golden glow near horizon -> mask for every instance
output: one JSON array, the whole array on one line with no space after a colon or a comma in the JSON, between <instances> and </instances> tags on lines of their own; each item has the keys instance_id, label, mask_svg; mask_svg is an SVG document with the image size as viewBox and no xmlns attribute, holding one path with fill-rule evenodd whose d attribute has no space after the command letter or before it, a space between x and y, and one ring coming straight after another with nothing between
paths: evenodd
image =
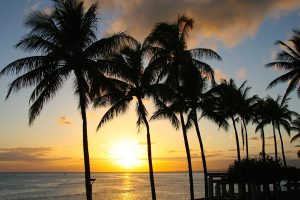
<instances>
[{"instance_id":1,"label":"golden glow near horizon","mask_svg":"<svg viewBox=\"0 0 300 200\"><path fill-rule=\"evenodd\" d=\"M115 161L120 165L123 167L128 168L136 167L137 166L141 164L141 162L140 158L143 154L143 151L141 147L134 141L126 140L121 140L123 141L119 141L111 143L110 147L109 152L110 159Z\"/></svg>"}]
</instances>

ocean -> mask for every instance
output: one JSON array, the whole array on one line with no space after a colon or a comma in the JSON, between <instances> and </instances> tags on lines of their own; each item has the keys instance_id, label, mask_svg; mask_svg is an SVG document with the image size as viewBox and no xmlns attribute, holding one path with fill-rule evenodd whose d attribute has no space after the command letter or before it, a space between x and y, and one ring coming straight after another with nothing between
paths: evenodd
<instances>
[{"instance_id":1,"label":"ocean","mask_svg":"<svg viewBox=\"0 0 300 200\"><path fill-rule=\"evenodd\" d=\"M0 173L0 200L85 200L84 173ZM148 173L92 173L92 178L97 178L93 186L93 200L144 200L151 199L151 194ZM157 199L164 200L176 199L181 200L189 199L189 186L188 173L175 173L171 172L167 173L160 172L154 174L155 178L155 182ZM198 172L199 173L194 173L194 179L195 197L199 198L204 196L204 187L203 174Z\"/></svg>"}]
</instances>

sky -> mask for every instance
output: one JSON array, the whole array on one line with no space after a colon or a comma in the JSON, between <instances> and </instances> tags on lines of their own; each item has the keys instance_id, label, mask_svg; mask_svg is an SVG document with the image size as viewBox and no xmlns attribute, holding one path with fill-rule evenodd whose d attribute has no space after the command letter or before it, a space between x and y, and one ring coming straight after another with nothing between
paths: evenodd
<instances>
[{"instance_id":1,"label":"sky","mask_svg":"<svg viewBox=\"0 0 300 200\"><path fill-rule=\"evenodd\" d=\"M233 78L238 86L247 79L247 85L251 87L250 93L265 97L269 95L274 98L283 94L288 84L284 83L266 91L267 84L284 72L263 68L265 64L274 61L276 54L282 49L274 44L276 40L286 41L293 35L292 30L296 28L300 29L300 2L296 0L189 0L132 0L128 1L118 0L102 0L100 3L98 33L99 38L106 37L114 33L125 31L142 42L156 23L164 21L174 22L180 14L185 14L195 20L194 28L191 32L188 41L188 48L200 47L213 49L223 58L223 62L205 61L214 68L217 81ZM28 126L29 95L33 88L26 88L5 99L9 83L16 77L9 76L0 78L0 172L35 171L84 171L83 162L81 117L77 105L77 100L73 94L71 79L54 99L46 105L32 126ZM88 129L91 172L147 171L146 133L144 128L137 132L134 102L125 115L120 116L109 122L96 132L97 125L103 114L108 108L95 109L89 108L87 113L88 117ZM19 58L37 54L36 52L29 54L13 47L29 30L23 24L24 20L29 13L39 9L51 13L52 2L48 0L15 0L13 1L0 1L0 69ZM171 127L167 120L150 121L150 127L152 143L154 171L187 171L187 165L182 132ZM226 170L236 157L236 145L232 125L228 131L220 129L212 122L202 119L199 123L203 138L209 171L219 171ZM288 164L300 167L300 160L295 154L300 148L300 140L290 144L290 137L283 131L283 137ZM202 170L200 150L195 131L191 129L188 133L194 171ZM254 157L258 155L261 150L261 142L260 135L254 131L255 127L249 124L249 147L250 155ZM274 156L274 150L271 126L266 128L266 152ZM300 100L294 91L290 96L289 108L300 113ZM150 115L154 110L151 101L146 100L146 105ZM96 1L85 0L85 7ZM278 145L280 158L282 151ZM245 157L245 150L240 153Z\"/></svg>"}]
</instances>

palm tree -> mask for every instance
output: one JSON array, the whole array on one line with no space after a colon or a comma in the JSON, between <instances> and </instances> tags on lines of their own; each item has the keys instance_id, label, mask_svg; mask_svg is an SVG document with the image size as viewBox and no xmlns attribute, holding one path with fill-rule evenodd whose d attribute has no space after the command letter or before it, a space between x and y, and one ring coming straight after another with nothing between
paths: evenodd
<instances>
[{"instance_id":1,"label":"palm tree","mask_svg":"<svg viewBox=\"0 0 300 200\"><path fill-rule=\"evenodd\" d=\"M288 82L288 86L284 96L283 99L285 99L291 91L297 89L298 97L300 97L300 89L299 85L300 81L300 31L298 30L294 30L294 35L289 41L290 45L282 41L278 41L275 43L284 47L284 50L277 54L276 62L272 62L265 65L265 67L288 71L285 74L280 76L272 81L268 86L268 88L270 88L276 85L281 82Z\"/></svg>"},{"instance_id":2,"label":"palm tree","mask_svg":"<svg viewBox=\"0 0 300 200\"><path fill-rule=\"evenodd\" d=\"M234 129L237 148L237 158L239 162L241 161L240 150L239 139L237 130L236 125L236 119L239 114L240 108L242 107L241 94L242 94L244 90L245 82L238 88L235 83L233 79L228 80L230 81L222 80L221 84L217 86L214 88L214 92L216 96L215 101L214 112L219 114L226 121L227 119L231 119L233 124Z\"/></svg>"},{"instance_id":3,"label":"palm tree","mask_svg":"<svg viewBox=\"0 0 300 200\"><path fill-rule=\"evenodd\" d=\"M282 126L288 134L289 136L291 128L290 124L293 116L299 115L295 112L288 109L288 104L287 104L289 100L288 98L280 100L282 99L279 95L276 99L271 98L273 97L268 96L265 101L266 111L267 115L268 114L269 118L263 122L265 124L266 122L270 123L271 122L272 124L274 137L275 153L275 158L277 162L278 160L276 138L275 129L277 129L279 134L281 147L282 151L282 157L284 166L286 167L286 160L284 151L284 147L282 137L281 131L280 127Z\"/></svg>"},{"instance_id":4,"label":"palm tree","mask_svg":"<svg viewBox=\"0 0 300 200\"><path fill-rule=\"evenodd\" d=\"M248 138L247 124L252 120L255 114L253 109L256 101L257 100L257 96L256 95L249 97L248 92L249 94L250 87L243 88L246 83L246 81L245 81L240 88L241 88L240 93L240 97L241 105L238 112L241 119L242 129L243 130L245 131L246 151L246 156L247 160L249 157Z\"/></svg>"},{"instance_id":5,"label":"palm tree","mask_svg":"<svg viewBox=\"0 0 300 200\"><path fill-rule=\"evenodd\" d=\"M254 116L253 123L256 123L257 125L255 132L261 131L262 145L262 153L263 161L266 162L265 144L265 137L264 126L268 123L264 123L264 120L268 120L268 116L269 117L266 111L266 108L264 99L257 99L257 100L253 107L255 109L253 109L255 114Z\"/></svg>"},{"instance_id":6,"label":"palm tree","mask_svg":"<svg viewBox=\"0 0 300 200\"><path fill-rule=\"evenodd\" d=\"M292 137L291 142L293 142L300 138L300 117L296 118L294 121L293 119L291 130L295 131L296 132L298 133Z\"/></svg>"},{"instance_id":7,"label":"palm tree","mask_svg":"<svg viewBox=\"0 0 300 200\"><path fill-rule=\"evenodd\" d=\"M214 114L212 109L213 105L211 104L213 97L210 91L206 91L207 86L206 81L207 83L207 78L200 78L197 82L193 81L187 82L190 84L185 87L186 95L186 99L187 97L186 103L189 109L187 125L186 127L189 128L194 124L201 151L201 156L202 160L204 177L205 189L205 198L208 198L208 190L207 169L206 160L204 147L202 139L198 122L199 121L198 116L198 112L201 112L201 117L205 117L213 121L218 123L225 128L227 124L222 124L215 112ZM213 73L212 69L211 70Z\"/></svg>"},{"instance_id":8,"label":"palm tree","mask_svg":"<svg viewBox=\"0 0 300 200\"><path fill-rule=\"evenodd\" d=\"M106 122L113 119L114 117L126 112L131 102L136 100L136 113L138 118L137 123L138 129L142 125L146 125L147 136L148 158L150 181L151 185L152 199L155 200L156 198L154 179L152 161L151 140L149 123L147 119L148 112L143 102L145 98L154 97L163 97L162 93L167 94L169 90L165 89L165 86L161 84L153 84L153 75L148 70L143 68L143 60L144 50L136 40L131 47L127 46L122 49L119 53L112 54L106 57L104 61L108 71L120 81L116 87L120 90L105 93L95 99L94 106L96 107L110 104L111 106L102 118L98 125L97 130Z\"/></svg>"},{"instance_id":9,"label":"palm tree","mask_svg":"<svg viewBox=\"0 0 300 200\"><path fill-rule=\"evenodd\" d=\"M157 76L157 82L162 81L175 91L178 96L176 100L180 106L184 100L182 89L185 81L184 77L188 76L195 68L206 76L212 78L210 73L206 73L210 67L199 59L205 58L221 60L220 56L210 49L198 48L188 50L186 40L190 31L193 27L194 22L193 19L181 14L176 22L171 23L163 22L156 24L156 25L150 34L146 39L144 43L148 53L153 56L149 65L149 70L154 71ZM194 195L192 169L189 153L188 143L186 135L186 130L184 121L183 110L176 110L179 114L185 140L186 150L188 162L190 186L191 199L194 199Z\"/></svg>"},{"instance_id":10,"label":"palm tree","mask_svg":"<svg viewBox=\"0 0 300 200\"><path fill-rule=\"evenodd\" d=\"M87 127L86 109L90 100L89 93L91 83L95 82L108 84L109 80L100 72L95 60L102 55L118 49L126 37L126 35L122 34L115 35L109 38L98 40L96 36L97 16L97 4L93 4L87 9L84 8L83 1L75 0L54 0L53 12L49 14L37 11L30 14L25 21L25 25L32 30L16 44L16 47L29 52L37 51L41 55L27 57L16 60L5 67L1 72L1 76L10 74L21 75L10 84L7 96L7 99L12 92L17 92L22 88L26 88L31 86L35 87L30 97L29 101L31 105L29 111L29 123L31 126L38 115L39 115L44 105L56 95L58 91L70 76L74 76L74 81L75 95L78 99L82 120L84 162L86 194L86 198L92 200L90 177L90 168L88 144ZM109 89L108 85L104 88Z\"/></svg>"}]
</instances>

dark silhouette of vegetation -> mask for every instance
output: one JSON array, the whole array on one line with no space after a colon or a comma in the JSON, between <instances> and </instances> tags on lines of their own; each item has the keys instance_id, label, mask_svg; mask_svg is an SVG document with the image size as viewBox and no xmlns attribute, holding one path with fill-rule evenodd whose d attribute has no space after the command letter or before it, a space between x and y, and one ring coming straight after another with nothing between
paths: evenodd
<instances>
[{"instance_id":1,"label":"dark silhouette of vegetation","mask_svg":"<svg viewBox=\"0 0 300 200\"><path fill-rule=\"evenodd\" d=\"M255 109L254 109L256 101L257 101L257 95L251 96L249 96L249 90L252 88L248 87L244 88L242 86L247 83L245 81L240 88L239 93L240 91L240 104L239 111L238 111L241 121L241 126L242 126L241 130L242 134L245 130L245 134L246 152L246 158L249 158L249 152L248 137L247 124L252 120L253 120L256 114L255 113Z\"/></svg>"},{"instance_id":2,"label":"dark silhouette of vegetation","mask_svg":"<svg viewBox=\"0 0 300 200\"><path fill-rule=\"evenodd\" d=\"M107 38L100 39L96 38L97 30L97 4L93 4L88 8L84 8L82 0L53 0L54 5L50 14L39 11L32 12L25 20L25 25L31 30L15 46L21 50L38 55L18 59L9 64L0 72L0 76L12 74L18 77L10 83L6 98L24 88L34 87L30 97L29 122L30 126L39 115L44 105L52 99L68 79L73 78L74 94L78 100L78 106L82 120L83 146L85 177L86 199L92 200L92 196L86 110L91 102L96 107L109 107L99 123L97 130L105 123L117 116L126 112L131 102L136 103L137 126L139 132L142 125L146 127L148 161L152 199L156 200L155 184L152 160L152 151L148 113L144 101L151 98L157 109L149 120L167 118L175 129L181 128L183 135L189 174L190 198L194 200L194 188L191 155L187 133L188 129L194 126L201 151L205 188L205 198L208 199L208 172L203 139L198 122L201 118L206 118L227 130L231 119L234 130L236 144L237 160L228 168L228 179L239 183L239 188L244 187L243 183L263 183L266 189L268 183L276 183L282 180L300 180L300 169L287 167L282 134L282 127L289 136L291 131L297 132L290 141L293 142L300 138L300 121L299 114L288 109L289 94L296 89L300 98L300 31L294 29L294 36L289 40L290 44L280 41L275 42L285 48L277 56L275 62L267 63L265 67L289 71L271 82L267 88L271 88L281 82L290 82L282 99L279 95L275 100L269 96L260 100L256 95L250 96L248 87L245 81L238 87L233 79L221 81L218 86L215 81L214 72L211 66L202 60L208 59L223 60L214 50L202 48L187 49L187 39L194 25L194 19L181 14L176 21L171 23L165 22L157 23L142 45L130 36L123 33L119 33ZM250 158L247 125L251 122L256 125L255 132L261 131L262 145L262 151L259 157ZM265 153L265 128L268 124L272 126L275 152L275 159ZM239 135L236 125L241 122L242 147L246 146L246 159L241 159ZM278 156L276 130L278 131L282 153L282 164Z\"/></svg>"},{"instance_id":3,"label":"dark silhouette of vegetation","mask_svg":"<svg viewBox=\"0 0 300 200\"><path fill-rule=\"evenodd\" d=\"M282 126L287 133L290 134L291 128L290 124L292 121L292 117L298 115L297 113L288 109L288 105L287 103L289 99L283 99L279 96L275 99L274 99L269 96L265 99L265 111L267 115L266 116L267 118L261 122L259 126L263 126L267 124L271 123L273 128L274 143L275 151L275 160L278 160L277 143L275 130L277 129L280 138L280 142L282 151L282 157L284 166L286 167L286 161L282 136L280 127Z\"/></svg>"},{"instance_id":4,"label":"dark silhouette of vegetation","mask_svg":"<svg viewBox=\"0 0 300 200\"><path fill-rule=\"evenodd\" d=\"M257 99L253 107L254 111L254 116L253 123L257 124L257 128L256 126L255 132L261 131L262 145L262 157L264 161L266 161L265 142L265 135L264 126L267 124L263 123L264 120L268 120L268 114L267 112L265 103L264 99L259 99L261 98Z\"/></svg>"},{"instance_id":5,"label":"dark silhouette of vegetation","mask_svg":"<svg viewBox=\"0 0 300 200\"><path fill-rule=\"evenodd\" d=\"M243 102L241 99L243 95L246 96L248 88L244 88L246 82L245 82L238 88L235 83L233 79L228 80L230 81L223 80L220 85L216 86L214 90L215 97L214 108L214 112L219 114L221 119L222 117L224 121L222 124L227 123L225 124L229 124L226 119L231 119L233 124L236 142L237 150L237 158L239 162L241 160L240 149L239 139L237 130L236 123L238 117L242 112L240 111L243 106Z\"/></svg>"},{"instance_id":6,"label":"dark silhouette of vegetation","mask_svg":"<svg viewBox=\"0 0 300 200\"><path fill-rule=\"evenodd\" d=\"M293 142L300 138L300 118L299 116L294 120L292 122L291 130L296 132L296 135L293 136L291 140L291 142Z\"/></svg>"},{"instance_id":7,"label":"dark silhouette of vegetation","mask_svg":"<svg viewBox=\"0 0 300 200\"><path fill-rule=\"evenodd\" d=\"M184 139L186 150L189 171L190 189L191 199L194 199L193 177L192 172L192 166L190 156L188 141L186 133L185 121L183 116L186 111L185 100L185 95L183 90L188 80L186 79L191 73L198 72L202 73L213 80L213 74L209 65L199 60L202 58L216 59L221 60L220 56L210 49L197 48L189 50L187 48L186 40L190 31L193 27L194 22L192 18L183 15L178 17L177 22L170 23L162 22L157 24L146 39L144 44L147 48L149 53L153 56L149 66L150 70L155 71L157 75L157 80L158 82L163 80L165 84L169 86L174 91L177 96L171 107L169 107L167 112L171 112L168 110L172 107L174 111L179 113ZM166 110L167 106L158 105L162 110Z\"/></svg>"},{"instance_id":8,"label":"dark silhouette of vegetation","mask_svg":"<svg viewBox=\"0 0 300 200\"><path fill-rule=\"evenodd\" d=\"M7 99L12 92L16 92L23 88L31 87L35 87L30 97L29 102L31 105L29 111L29 124L31 125L35 119L40 113L44 105L56 95L58 91L69 78L73 76L73 81L74 93L78 100L78 106L82 117L83 145L86 194L86 199L92 199L90 179L90 168L88 144L86 109L90 101L90 97L89 93L92 84L102 85L108 91L110 87L110 81L100 71L96 61L100 56L116 50L120 47L127 37L125 34L117 34L111 37L98 40L96 36L97 18L97 4L93 4L87 10L83 6L83 1L71 0L55 0L51 15L41 11L32 12L25 20L25 25L31 29L16 45L16 47L28 52L38 52L39 55L22 58L15 61L6 66L1 72L1 76L9 74L20 75L10 84L7 96Z\"/></svg>"},{"instance_id":9,"label":"dark silhouette of vegetation","mask_svg":"<svg viewBox=\"0 0 300 200\"><path fill-rule=\"evenodd\" d=\"M138 117L137 123L138 129L142 125L146 125L147 135L148 159L149 167L149 171L152 195L152 199L156 199L152 160L151 142L150 133L150 127L147 118L148 113L143 101L147 98L151 98L162 97L168 94L170 90L163 85L164 84L155 83L153 77L154 76L148 69L143 67L144 50L136 40L133 45L124 47L119 53L115 53L107 56L104 61L102 61L109 72L120 81L117 84L118 91L114 91L103 94L94 100L94 107L112 105L104 115L98 125L98 129L106 122L113 119L114 117L126 112L129 106L130 102L134 101L136 104L136 113Z\"/></svg>"},{"instance_id":10,"label":"dark silhouette of vegetation","mask_svg":"<svg viewBox=\"0 0 300 200\"><path fill-rule=\"evenodd\" d=\"M278 41L274 44L282 45L285 49L281 51L281 52L277 54L276 60L277 61L266 64L265 67L275 69L289 71L283 75L280 76L271 82L268 86L268 88L269 88L273 87L279 83L284 82L288 82L288 87L284 95L283 99L285 99L293 90L297 89L297 93L299 98L300 96L300 89L299 85L300 81L300 31L298 30L294 30L294 36L289 40L290 44L288 44L282 41Z\"/></svg>"}]
</instances>

